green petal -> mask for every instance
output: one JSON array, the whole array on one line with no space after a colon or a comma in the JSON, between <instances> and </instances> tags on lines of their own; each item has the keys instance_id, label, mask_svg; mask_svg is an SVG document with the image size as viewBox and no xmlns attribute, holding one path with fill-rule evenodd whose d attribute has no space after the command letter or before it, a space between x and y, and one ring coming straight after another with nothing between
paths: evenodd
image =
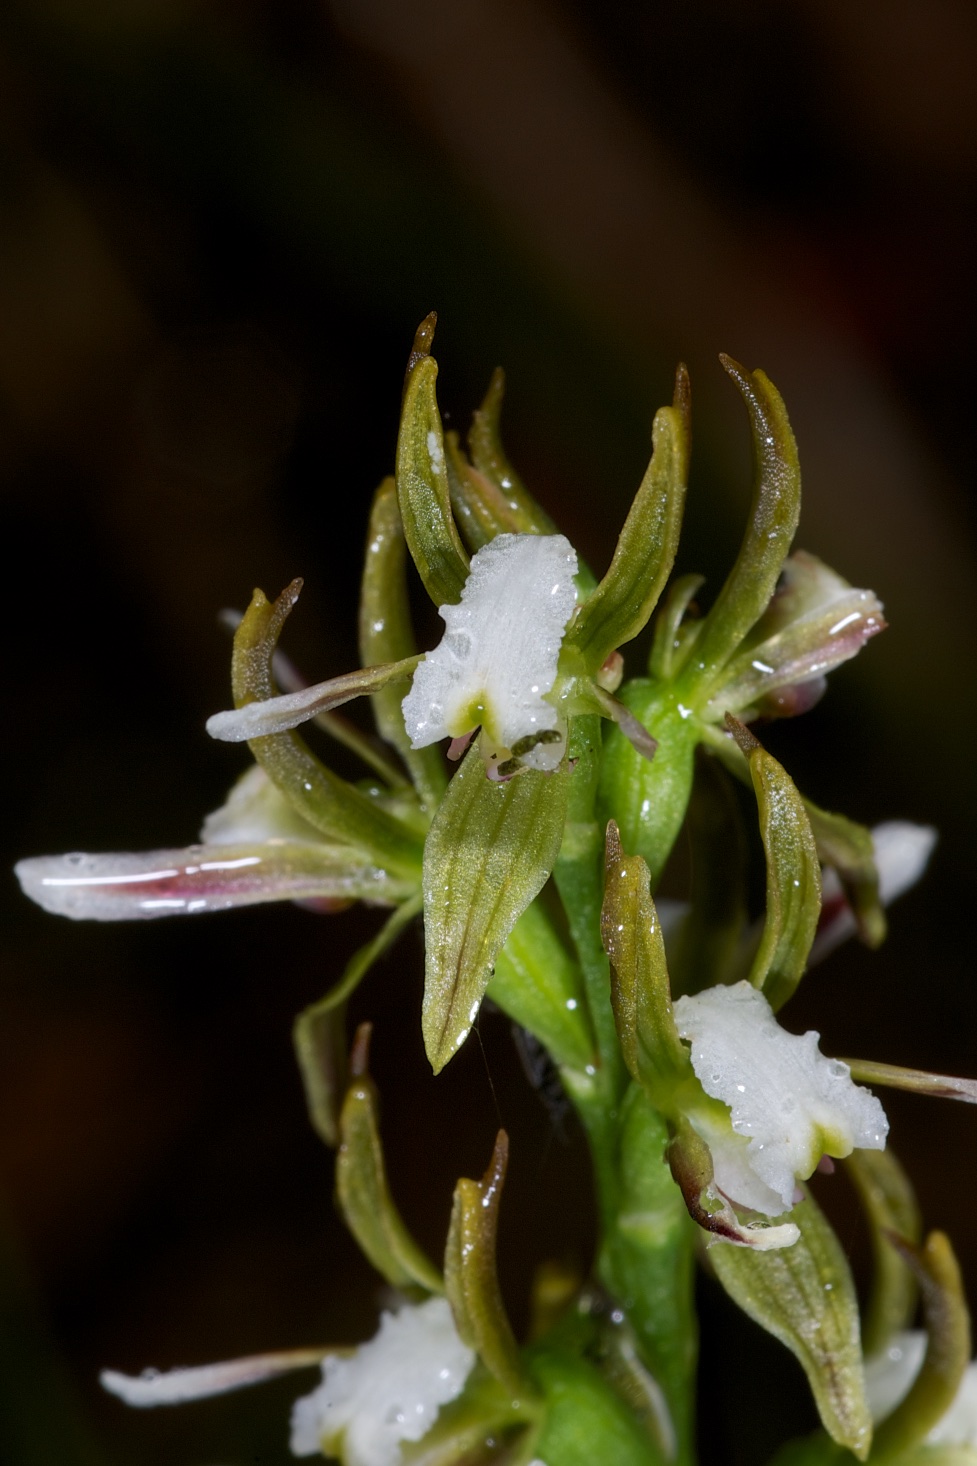
<instances>
[{"instance_id":1,"label":"green petal","mask_svg":"<svg viewBox=\"0 0 977 1466\"><path fill-rule=\"evenodd\" d=\"M377 1092L367 1070L370 1024L363 1024L358 1031L350 1063L352 1077L339 1119L340 1144L336 1167L337 1198L346 1223L366 1257L394 1288L418 1287L437 1294L445 1290L438 1271L412 1239L390 1195L379 1132Z\"/></svg>"},{"instance_id":2,"label":"green petal","mask_svg":"<svg viewBox=\"0 0 977 1466\"><path fill-rule=\"evenodd\" d=\"M742 393L750 414L756 471L749 524L737 560L701 628L694 651L679 680L684 695L701 708L720 683L727 663L770 603L796 530L800 508L800 472L796 447L783 402L764 372L750 372L726 356L722 363Z\"/></svg>"},{"instance_id":3,"label":"green petal","mask_svg":"<svg viewBox=\"0 0 977 1466\"><path fill-rule=\"evenodd\" d=\"M397 492L407 545L426 589L435 605L458 603L468 571L468 562L451 511L443 432L435 391L438 366L430 355L414 349L405 385L396 461Z\"/></svg>"},{"instance_id":4,"label":"green petal","mask_svg":"<svg viewBox=\"0 0 977 1466\"><path fill-rule=\"evenodd\" d=\"M360 657L366 667L401 661L416 653L408 600L404 534L394 478L386 478L378 488L372 504L361 590L359 622ZM432 746L414 751L407 733L401 706L408 684L406 679L375 692L371 698L378 732L401 754L424 810L433 815L448 781L441 752Z\"/></svg>"},{"instance_id":5,"label":"green petal","mask_svg":"<svg viewBox=\"0 0 977 1466\"><path fill-rule=\"evenodd\" d=\"M766 912L760 943L748 980L764 993L775 1012L792 995L804 971L817 926L821 896L820 869L816 846L802 798L786 771L760 744L744 726L728 715L727 724L748 760L758 804L760 827L767 863Z\"/></svg>"},{"instance_id":6,"label":"green petal","mask_svg":"<svg viewBox=\"0 0 977 1466\"><path fill-rule=\"evenodd\" d=\"M469 751L451 783L430 829L424 852L424 897L427 958L422 1024L427 1053L435 1072L439 1072L468 1036L498 954L521 914L542 888L559 854L572 772L565 766L551 775L530 769L502 784L489 781L477 742Z\"/></svg>"},{"instance_id":7,"label":"green petal","mask_svg":"<svg viewBox=\"0 0 977 1466\"><path fill-rule=\"evenodd\" d=\"M595 674L612 651L634 638L646 626L670 574L677 551L685 496L689 454L688 377L683 366L677 373L674 406L659 409L653 424L653 455L618 540L610 568L592 595L583 603L567 635L567 645L578 651L588 671Z\"/></svg>"},{"instance_id":8,"label":"green petal","mask_svg":"<svg viewBox=\"0 0 977 1466\"><path fill-rule=\"evenodd\" d=\"M453 1311L459 1335L466 1344L475 1349L486 1368L515 1398L532 1393L526 1382L515 1339L501 1298L496 1267L496 1244L499 1207L508 1158L508 1137L500 1130L488 1170L480 1181L462 1178L456 1186L445 1256L445 1288Z\"/></svg>"},{"instance_id":9,"label":"green petal","mask_svg":"<svg viewBox=\"0 0 977 1466\"><path fill-rule=\"evenodd\" d=\"M835 1233L810 1195L787 1215L800 1231L800 1237L791 1247L761 1252L717 1242L710 1248L709 1257L718 1278L727 1293L752 1319L791 1350L807 1375L822 1422L832 1439L865 1461L872 1442L872 1423L866 1403L857 1300L847 1260Z\"/></svg>"}]
</instances>

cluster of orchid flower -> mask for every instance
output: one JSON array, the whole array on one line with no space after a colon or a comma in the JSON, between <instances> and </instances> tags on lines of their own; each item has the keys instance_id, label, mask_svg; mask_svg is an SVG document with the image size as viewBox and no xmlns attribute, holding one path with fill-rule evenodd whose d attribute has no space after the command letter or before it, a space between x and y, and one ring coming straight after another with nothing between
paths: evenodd
<instances>
[{"instance_id":1,"label":"cluster of orchid flower","mask_svg":"<svg viewBox=\"0 0 977 1466\"><path fill-rule=\"evenodd\" d=\"M25 891L48 910L79 918L120 919L214 910L268 900L300 900L331 912L358 900L392 911L329 994L296 1020L296 1048L314 1127L336 1151L338 1204L359 1245L401 1301L359 1349L322 1348L134 1377L107 1372L102 1383L133 1406L179 1402L321 1363L323 1383L294 1406L292 1452L336 1456L349 1466L497 1461L533 1466L687 1462L694 1460L695 1330L691 1281L698 1253L736 1304L795 1353L808 1377L823 1427L777 1460L816 1464L854 1456L910 1466L977 1466L977 1384L969 1367L968 1317L951 1248L939 1232L923 1239L912 1191L890 1149L883 1106L858 1080L974 1100L975 1083L820 1054L817 1034L791 1035L775 1017L811 963L853 931L874 946L884 937L884 906L922 873L935 837L930 830L897 823L871 832L806 800L746 725L807 710L824 689L825 675L885 626L879 601L804 552L791 552L801 501L796 450L782 402L766 376L723 360L750 413L757 469L749 524L733 569L705 615L695 603L700 577L669 579L677 551L688 467L689 387L680 368L673 402L654 417L652 457L603 580L597 581L517 478L499 441L502 376L496 375L464 449L438 415L430 319L421 326L408 367L395 475L378 488L371 514L359 623L364 670L306 687L277 647L300 582L271 602L258 590L236 630L232 669L235 708L209 720L213 737L249 743L256 761L190 848L137 855L74 855L26 860L17 868ZM591 1278L546 1277L533 1304L533 1338L517 1344L498 1290L494 1247L508 1142L501 1132L484 1179L459 1181L441 1271L415 1244L387 1185L365 1025L345 1061L345 1001L374 961L421 912L427 950L422 1035L436 1073L464 1043L486 994L548 1051L591 1144L602 1229ZM840 1243L803 1182L844 1158L873 1231L876 1282L863 1321ZM748 920L735 781L753 791L766 863L766 911ZM417 652L407 609L407 551L447 628L433 652ZM360 754L369 774L356 784L333 774L295 729L310 721ZM652 894L682 828L694 852L690 901L655 901ZM646 675L624 679L622 648L640 634L658 610ZM335 710L358 695L371 697L380 743ZM907 1333L921 1294L925 1332Z\"/></svg>"}]
</instances>

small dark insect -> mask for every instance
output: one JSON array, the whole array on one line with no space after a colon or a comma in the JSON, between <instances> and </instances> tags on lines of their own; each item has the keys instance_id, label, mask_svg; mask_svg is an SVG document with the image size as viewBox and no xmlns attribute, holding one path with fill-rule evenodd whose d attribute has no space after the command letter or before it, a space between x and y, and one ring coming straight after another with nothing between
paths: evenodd
<instances>
[{"instance_id":1,"label":"small dark insect","mask_svg":"<svg viewBox=\"0 0 977 1466\"><path fill-rule=\"evenodd\" d=\"M561 1083L557 1067L539 1040L526 1029L513 1022L511 1028L514 1044L525 1075L529 1083L536 1092L550 1120L555 1134L561 1144L568 1144L567 1120L571 1112L571 1106Z\"/></svg>"}]
</instances>

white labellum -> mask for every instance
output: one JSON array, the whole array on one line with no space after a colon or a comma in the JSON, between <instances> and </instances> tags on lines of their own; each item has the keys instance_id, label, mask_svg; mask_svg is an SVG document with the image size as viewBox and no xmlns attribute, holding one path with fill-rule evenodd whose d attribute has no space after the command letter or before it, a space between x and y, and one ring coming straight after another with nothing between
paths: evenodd
<instances>
[{"instance_id":1,"label":"white labellum","mask_svg":"<svg viewBox=\"0 0 977 1466\"><path fill-rule=\"evenodd\" d=\"M521 764L545 770L557 768L563 756L565 741L557 708L547 699L555 684L561 642L576 602L573 578L578 566L576 554L566 537L500 534L474 555L460 603L438 608L447 629L440 643L418 666L411 689L402 704L406 728L415 749L449 738L459 738L482 725L484 742L502 759L516 756Z\"/></svg>"},{"instance_id":2,"label":"white labellum","mask_svg":"<svg viewBox=\"0 0 977 1466\"><path fill-rule=\"evenodd\" d=\"M732 986L718 986L678 999L673 1007L680 1036L691 1042L693 1068L706 1093L730 1108L731 1132L708 1117L689 1116L711 1149L716 1187L731 1200L772 1217L792 1207L796 1180L810 1176L823 1154L844 1158L855 1148L883 1149L889 1126L880 1102L867 1090L853 1083L847 1065L821 1055L816 1031L794 1036L781 1028L763 994L744 981Z\"/></svg>"}]
</instances>

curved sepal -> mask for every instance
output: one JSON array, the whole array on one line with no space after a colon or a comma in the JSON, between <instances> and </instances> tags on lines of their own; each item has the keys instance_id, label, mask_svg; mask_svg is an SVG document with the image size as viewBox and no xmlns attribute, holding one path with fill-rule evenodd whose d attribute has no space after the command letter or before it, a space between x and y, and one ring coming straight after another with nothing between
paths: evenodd
<instances>
[{"instance_id":1,"label":"curved sepal","mask_svg":"<svg viewBox=\"0 0 977 1466\"><path fill-rule=\"evenodd\" d=\"M653 422L653 456L625 521L608 571L595 590L581 606L567 636L567 643L579 653L588 671L593 675L615 649L635 638L649 621L673 566L678 544L687 482L690 438L688 373L682 365L677 372L673 406L659 409Z\"/></svg>"},{"instance_id":2,"label":"curved sepal","mask_svg":"<svg viewBox=\"0 0 977 1466\"><path fill-rule=\"evenodd\" d=\"M970 1359L971 1340L970 1321L959 1267L948 1238L941 1232L932 1232L919 1248L892 1232L890 1239L912 1271L919 1286L928 1341L923 1363L907 1395L878 1428L876 1435L876 1451L879 1459L891 1458L923 1443L931 1430L937 1426L954 1401Z\"/></svg>"},{"instance_id":3,"label":"curved sepal","mask_svg":"<svg viewBox=\"0 0 977 1466\"><path fill-rule=\"evenodd\" d=\"M406 542L425 588L436 606L458 603L468 572L468 559L452 517L442 424L435 389L438 367L429 352L431 331L422 337L427 322L422 325L411 357L404 392L396 458L396 478L398 497Z\"/></svg>"},{"instance_id":4,"label":"curved sepal","mask_svg":"<svg viewBox=\"0 0 977 1466\"><path fill-rule=\"evenodd\" d=\"M423 876L426 949L426 969L422 1024L426 1050L435 1073L441 1070L469 1034L499 952L522 913L542 888L558 857L565 821L571 773L566 766L549 775L530 769L502 784L488 780L477 742L469 751L451 783L432 824L425 847Z\"/></svg>"},{"instance_id":5,"label":"curved sepal","mask_svg":"<svg viewBox=\"0 0 977 1466\"><path fill-rule=\"evenodd\" d=\"M339 1115L347 1079L345 1015L348 1000L366 974L421 909L420 895L415 893L414 897L403 902L388 920L378 934L353 955L338 983L322 998L299 1014L293 1026L293 1041L311 1123L322 1140L331 1147L339 1144Z\"/></svg>"},{"instance_id":6,"label":"curved sepal","mask_svg":"<svg viewBox=\"0 0 977 1466\"><path fill-rule=\"evenodd\" d=\"M859 1332L858 1305L850 1269L836 1234L809 1194L789 1215L801 1234L792 1247L760 1253L752 1249L714 1245L708 1255L723 1288L745 1313L793 1352L807 1375L821 1419L829 1436L864 1462L872 1445L872 1423L867 1404Z\"/></svg>"},{"instance_id":7,"label":"curved sepal","mask_svg":"<svg viewBox=\"0 0 977 1466\"><path fill-rule=\"evenodd\" d=\"M416 835L358 789L331 772L316 758L297 732L289 731L252 739L248 746L275 786L303 818L329 838L366 849L380 865L395 872L417 875L420 854ZM293 582L272 604L258 589L235 635L232 662L232 686L237 708L275 696L271 664L282 628L297 599L302 582Z\"/></svg>"},{"instance_id":8,"label":"curved sepal","mask_svg":"<svg viewBox=\"0 0 977 1466\"><path fill-rule=\"evenodd\" d=\"M915 1312L918 1292L914 1274L892 1242L891 1234L896 1233L915 1245L920 1241L922 1230L921 1218L911 1182L889 1146L883 1151L855 1150L843 1163L858 1193L869 1225L874 1263L872 1285L862 1324L863 1345L866 1355L874 1355L884 1350L894 1334L909 1327Z\"/></svg>"},{"instance_id":9,"label":"curved sepal","mask_svg":"<svg viewBox=\"0 0 977 1466\"><path fill-rule=\"evenodd\" d=\"M701 627L695 643L695 654L679 677L683 687L694 688L695 703L701 708L713 693L729 661L769 605L795 533L800 511L800 473L796 445L781 396L762 371L749 371L725 355L720 361L740 390L750 415L754 450L755 476L749 523L736 562Z\"/></svg>"},{"instance_id":10,"label":"curved sepal","mask_svg":"<svg viewBox=\"0 0 977 1466\"><path fill-rule=\"evenodd\" d=\"M445 1291L439 1272L412 1239L390 1195L379 1132L377 1091L368 1073L368 1054L371 1025L363 1023L358 1030L350 1058L350 1080L339 1121L340 1144L336 1164L337 1197L344 1218L362 1252L393 1288L420 1288L433 1294Z\"/></svg>"},{"instance_id":11,"label":"curved sepal","mask_svg":"<svg viewBox=\"0 0 977 1466\"><path fill-rule=\"evenodd\" d=\"M456 1186L445 1256L445 1287L460 1338L477 1352L485 1367L516 1398L534 1393L526 1379L516 1342L503 1304L496 1269L496 1248L499 1207L508 1159L508 1136L500 1129L488 1169L480 1182L462 1177Z\"/></svg>"},{"instance_id":12,"label":"curved sepal","mask_svg":"<svg viewBox=\"0 0 977 1466\"><path fill-rule=\"evenodd\" d=\"M359 651L364 668L403 661L416 654L408 600L405 539L394 478L387 478L379 485L372 503L361 587L359 615ZM423 808L429 813L434 813L448 781L440 752L432 746L414 750L406 730L401 706L406 687L392 682L373 692L371 700L379 734L396 749L406 766Z\"/></svg>"},{"instance_id":13,"label":"curved sepal","mask_svg":"<svg viewBox=\"0 0 977 1466\"><path fill-rule=\"evenodd\" d=\"M738 720L727 714L727 724L748 761L756 795L767 867L766 910L761 941L748 978L754 987L762 990L775 1012L792 995L805 969L817 926L821 897L820 867L815 842L801 796L786 771Z\"/></svg>"}]
</instances>

